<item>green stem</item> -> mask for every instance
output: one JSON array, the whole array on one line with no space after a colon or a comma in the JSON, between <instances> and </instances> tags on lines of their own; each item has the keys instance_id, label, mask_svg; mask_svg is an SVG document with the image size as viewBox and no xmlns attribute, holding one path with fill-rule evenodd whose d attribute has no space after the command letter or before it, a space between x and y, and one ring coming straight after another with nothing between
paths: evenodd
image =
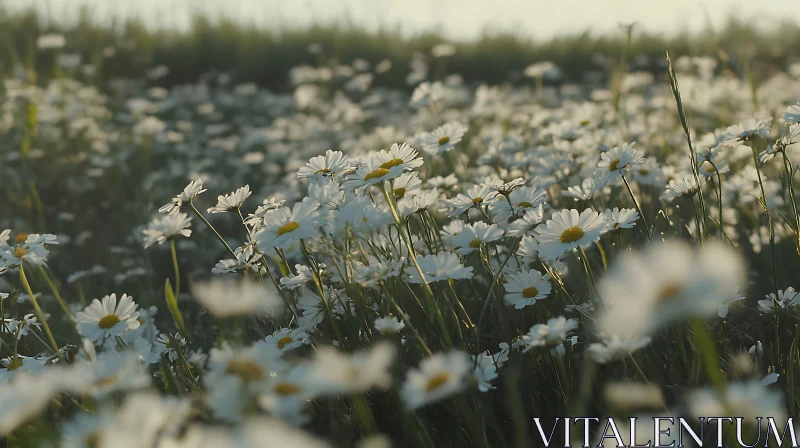
<instances>
[{"instance_id":1,"label":"green stem","mask_svg":"<svg viewBox=\"0 0 800 448\"><path fill-rule=\"evenodd\" d=\"M173 238L169 240L172 260L175 277L175 295L177 298L180 294L180 278L179 267L177 257L175 241Z\"/></svg>"},{"instance_id":2,"label":"green stem","mask_svg":"<svg viewBox=\"0 0 800 448\"><path fill-rule=\"evenodd\" d=\"M648 241L650 241L651 237L651 233L650 228L647 223L646 219L642 211L638 201L635 196L625 176L621 175L622 178L627 189L642 220L642 223L645 228L645 234Z\"/></svg>"},{"instance_id":3,"label":"green stem","mask_svg":"<svg viewBox=\"0 0 800 448\"><path fill-rule=\"evenodd\" d=\"M23 265L21 263L19 267L20 275L20 279L23 286L30 297L33 307L38 318L41 322L50 344L60 361L64 363L65 361L56 342L45 316L37 301L33 292L32 291L24 271Z\"/></svg>"},{"instance_id":4,"label":"green stem","mask_svg":"<svg viewBox=\"0 0 800 448\"><path fill-rule=\"evenodd\" d=\"M224 239L210 223L195 207L190 200L189 206L195 215L199 217L208 228L214 233L217 238L234 258L235 260L238 259L234 251L227 243Z\"/></svg>"}]
</instances>

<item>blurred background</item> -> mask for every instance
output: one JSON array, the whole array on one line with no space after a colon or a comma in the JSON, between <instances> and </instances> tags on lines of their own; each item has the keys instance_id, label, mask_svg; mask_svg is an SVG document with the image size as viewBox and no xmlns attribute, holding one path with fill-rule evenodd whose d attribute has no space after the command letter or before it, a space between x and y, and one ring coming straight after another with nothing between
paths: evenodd
<instances>
[{"instance_id":1,"label":"blurred background","mask_svg":"<svg viewBox=\"0 0 800 448\"><path fill-rule=\"evenodd\" d=\"M436 44L451 43L453 48L439 47L438 57L446 59L447 73L458 73L468 82L498 83L518 79L525 68L538 61L554 62L561 71L546 82L580 82L604 76L624 51L630 56L631 70L663 71L663 53L668 49L678 55L709 55L726 62L732 71L745 71L758 65L756 72L788 67L798 57L800 3L789 1L674 0L666 2L574 0L570 1L513 0L137 0L0 0L0 71L36 66L39 76L53 72L40 69L62 57L61 63L91 64L102 79L139 76L159 65L170 70L159 82L168 85L195 81L211 71L231 71L239 81L256 83L281 92L291 87L287 74L290 68L305 64L349 63L358 58L375 65L386 58L402 70L388 71L375 79L376 85L409 86L406 75L416 55L429 56ZM55 32L66 37L66 45L55 55L33 51L39 35ZM429 78L446 75L444 69L428 73Z\"/></svg>"}]
</instances>

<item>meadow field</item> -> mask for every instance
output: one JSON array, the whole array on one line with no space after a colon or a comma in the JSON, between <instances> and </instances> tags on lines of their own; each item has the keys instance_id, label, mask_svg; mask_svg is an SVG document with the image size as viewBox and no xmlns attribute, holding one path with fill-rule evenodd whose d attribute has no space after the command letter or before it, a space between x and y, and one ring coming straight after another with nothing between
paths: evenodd
<instances>
[{"instance_id":1,"label":"meadow field","mask_svg":"<svg viewBox=\"0 0 800 448\"><path fill-rule=\"evenodd\" d=\"M475 42L447 42L436 33L405 38L333 26L273 32L199 18L188 32L153 31L136 22L54 27L32 12L0 17L0 433L6 446L79 447L495 447L671 445L728 446L795 446L800 380L800 225L794 181L800 156L800 27L781 23L768 31L733 21L726 29L663 39L624 26L616 36L569 36L536 43L514 34L486 36ZM557 419L598 418L565 430Z\"/></svg>"}]
</instances>

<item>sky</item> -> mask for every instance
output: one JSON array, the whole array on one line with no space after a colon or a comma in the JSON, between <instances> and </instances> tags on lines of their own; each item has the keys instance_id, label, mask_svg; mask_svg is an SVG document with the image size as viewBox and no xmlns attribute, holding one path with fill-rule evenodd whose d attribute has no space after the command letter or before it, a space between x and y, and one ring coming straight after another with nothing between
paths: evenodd
<instances>
[{"instance_id":1,"label":"sky","mask_svg":"<svg viewBox=\"0 0 800 448\"><path fill-rule=\"evenodd\" d=\"M132 17L142 18L151 27L187 28L193 13L204 13L214 17L225 16L242 22L272 27L303 26L318 23L350 23L370 29L382 27L399 28L407 35L430 30L440 30L445 36L458 40L467 40L478 37L484 32L513 30L534 38L548 38L559 35L579 33L588 30L599 35L618 32L618 24L636 22L640 29L670 35L684 30L701 31L709 25L720 29L731 15L769 25L770 20L790 18L800 21L800 2L787 0L746 1L742 0L0 0L0 5L13 9L35 7L54 20L73 21L82 5L88 7L95 19L102 21Z\"/></svg>"}]
</instances>

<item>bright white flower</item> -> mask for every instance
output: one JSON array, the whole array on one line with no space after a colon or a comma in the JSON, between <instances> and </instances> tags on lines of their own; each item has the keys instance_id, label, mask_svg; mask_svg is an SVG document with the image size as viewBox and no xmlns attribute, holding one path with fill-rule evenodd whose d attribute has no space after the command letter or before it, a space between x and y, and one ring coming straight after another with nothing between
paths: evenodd
<instances>
[{"instance_id":1,"label":"bright white flower","mask_svg":"<svg viewBox=\"0 0 800 448\"><path fill-rule=\"evenodd\" d=\"M330 178L334 178L338 175L348 173L351 169L351 165L346 155L340 151L327 150L325 154L313 157L309 161L306 165L300 168L297 174L299 178L306 178L318 181L322 181Z\"/></svg>"},{"instance_id":2,"label":"bright white flower","mask_svg":"<svg viewBox=\"0 0 800 448\"><path fill-rule=\"evenodd\" d=\"M81 362L73 365L65 375L64 382L68 390L78 394L88 394L97 399L103 399L116 392L123 391L129 391L148 387L151 383L151 376L144 368L140 360L139 354L128 351L121 352L107 351L97 355L95 362Z\"/></svg>"},{"instance_id":3,"label":"bright white flower","mask_svg":"<svg viewBox=\"0 0 800 448\"><path fill-rule=\"evenodd\" d=\"M217 205L207 209L207 212L211 214L216 213L223 213L240 208L245 200L251 195L249 184L244 186L232 193L227 195L219 195Z\"/></svg>"},{"instance_id":4,"label":"bright white flower","mask_svg":"<svg viewBox=\"0 0 800 448\"><path fill-rule=\"evenodd\" d=\"M397 178L391 181L387 181L384 186L386 190L392 192L396 200L401 200L408 195L409 196L420 189L422 183L417 172L405 172Z\"/></svg>"},{"instance_id":5,"label":"bright white flower","mask_svg":"<svg viewBox=\"0 0 800 448\"><path fill-rule=\"evenodd\" d=\"M769 131L771 125L772 119L765 119L749 118L743 122L729 127L724 130L717 141L718 144L734 145L751 141L757 137L766 137Z\"/></svg>"},{"instance_id":6,"label":"bright white flower","mask_svg":"<svg viewBox=\"0 0 800 448\"><path fill-rule=\"evenodd\" d=\"M549 280L549 275L544 275L536 270L533 269L529 270L523 270L508 276L504 286L506 293L504 296L505 301L516 308L521 309L547 297L551 291L551 286Z\"/></svg>"},{"instance_id":7,"label":"bright white flower","mask_svg":"<svg viewBox=\"0 0 800 448\"><path fill-rule=\"evenodd\" d=\"M457 216L463 213L473 207L481 207L486 206L493 202L502 199L497 191L496 186L482 184L484 185L476 185L468 190L466 194L459 194L448 202L449 216Z\"/></svg>"},{"instance_id":8,"label":"bright white flower","mask_svg":"<svg viewBox=\"0 0 800 448\"><path fill-rule=\"evenodd\" d=\"M579 327L576 319L568 319L562 316L558 317L549 319L546 324L537 324L531 327L528 333L522 336L518 343L514 346L524 346L523 352L527 352L533 348L540 347L547 347L551 348L562 344L564 340L568 339L570 333Z\"/></svg>"},{"instance_id":9,"label":"bright white flower","mask_svg":"<svg viewBox=\"0 0 800 448\"><path fill-rule=\"evenodd\" d=\"M547 260L554 260L569 251L578 247L584 247L598 240L602 234L608 230L603 216L591 209L587 209L580 213L576 209L562 210L553 214L552 218L543 225L535 229L537 239L539 243L538 255Z\"/></svg>"},{"instance_id":10,"label":"bright white flower","mask_svg":"<svg viewBox=\"0 0 800 448\"><path fill-rule=\"evenodd\" d=\"M386 335L395 334L401 331L405 327L405 323L392 316L388 316L384 317L376 318L373 325L376 331Z\"/></svg>"},{"instance_id":11,"label":"bright white flower","mask_svg":"<svg viewBox=\"0 0 800 448\"><path fill-rule=\"evenodd\" d=\"M293 350L309 343L309 335L303 329L281 328L265 338L265 342L269 345L273 345L282 353Z\"/></svg>"},{"instance_id":12,"label":"bright white flower","mask_svg":"<svg viewBox=\"0 0 800 448\"><path fill-rule=\"evenodd\" d=\"M614 209L606 209L604 212L604 217L609 231L613 231L622 229L633 228L636 222L639 218L638 212L633 209L620 209L615 207Z\"/></svg>"},{"instance_id":13,"label":"bright white flower","mask_svg":"<svg viewBox=\"0 0 800 448\"><path fill-rule=\"evenodd\" d=\"M255 236L258 245L264 250L270 250L274 247L286 249L292 244L302 239L307 239L316 233L319 203L306 199L294 205L291 211L286 208L279 208L264 217L264 226Z\"/></svg>"},{"instance_id":14,"label":"bright white flower","mask_svg":"<svg viewBox=\"0 0 800 448\"><path fill-rule=\"evenodd\" d=\"M439 353L425 359L421 362L418 369L409 370L401 392L403 400L407 408L412 410L432 402L438 401L446 397L460 392L464 386L464 377L472 370L472 364L468 355L459 351L454 351L447 353Z\"/></svg>"},{"instance_id":15,"label":"bright white flower","mask_svg":"<svg viewBox=\"0 0 800 448\"><path fill-rule=\"evenodd\" d=\"M296 264L294 269L298 272L296 275L290 272L287 276L280 279L280 284L285 288L293 290L301 287L313 279L312 271L305 265Z\"/></svg>"},{"instance_id":16,"label":"bright white flower","mask_svg":"<svg viewBox=\"0 0 800 448\"><path fill-rule=\"evenodd\" d=\"M523 262L528 263L535 261L538 257L538 241L533 237L529 235L524 235L520 241L518 250L518 254L523 257Z\"/></svg>"},{"instance_id":17,"label":"bright white flower","mask_svg":"<svg viewBox=\"0 0 800 448\"><path fill-rule=\"evenodd\" d=\"M191 236L192 231L189 227L191 223L191 219L186 213L177 213L169 215L156 217L152 220L147 229L142 231L144 237L143 242L145 249L155 243L162 244L170 239L180 235L187 237Z\"/></svg>"},{"instance_id":18,"label":"bright white flower","mask_svg":"<svg viewBox=\"0 0 800 448\"><path fill-rule=\"evenodd\" d=\"M763 313L774 313L776 306L780 309L784 309L798 304L800 300L800 292L796 291L793 287L788 287L784 290L779 290L776 298L775 292L767 294L767 299L758 301L758 308Z\"/></svg>"},{"instance_id":19,"label":"bright white flower","mask_svg":"<svg viewBox=\"0 0 800 448\"><path fill-rule=\"evenodd\" d=\"M522 216L531 211L535 211L548 207L545 203L547 196L545 191L537 187L524 186L515 189L508 194L508 199L499 197L497 201L491 203L490 209L492 213L493 221L499 222L507 219L512 216Z\"/></svg>"},{"instance_id":20,"label":"bright white flower","mask_svg":"<svg viewBox=\"0 0 800 448\"><path fill-rule=\"evenodd\" d=\"M699 190L698 185L693 176L687 176L679 179L671 179L664 193L660 197L659 199L669 202L677 198L690 198L697 194Z\"/></svg>"},{"instance_id":21,"label":"bright white flower","mask_svg":"<svg viewBox=\"0 0 800 448\"><path fill-rule=\"evenodd\" d=\"M423 164L422 158L418 156L418 152L406 143L399 145L395 143L391 147L389 151L383 150L377 153L370 154L366 159L356 170L356 172L349 176L344 184L344 188L349 191L360 188L378 184L398 177L403 173L417 168Z\"/></svg>"},{"instance_id":22,"label":"bright white flower","mask_svg":"<svg viewBox=\"0 0 800 448\"><path fill-rule=\"evenodd\" d=\"M442 83L437 81L438 82L431 83L426 81L419 84L412 93L411 100L410 98L409 106L416 108L427 107L429 104L440 101L444 95L444 89Z\"/></svg>"},{"instance_id":23,"label":"bright white flower","mask_svg":"<svg viewBox=\"0 0 800 448\"><path fill-rule=\"evenodd\" d=\"M783 114L781 118L781 122L785 123L787 125L792 125L800 123L800 103L796 104L790 105Z\"/></svg>"},{"instance_id":24,"label":"bright white flower","mask_svg":"<svg viewBox=\"0 0 800 448\"><path fill-rule=\"evenodd\" d=\"M696 250L685 243L677 241L650 244L644 252L627 252L616 260L607 273L598 283L598 292L604 303L604 313L598 317L598 327L603 333L612 334L623 332L625 337L636 337L652 333L666 323L690 317L703 318L717 315L719 308L735 296L746 276L744 264L739 254L728 246L717 242L709 242L701 250Z\"/></svg>"},{"instance_id":25,"label":"bright white flower","mask_svg":"<svg viewBox=\"0 0 800 448\"><path fill-rule=\"evenodd\" d=\"M472 267L464 267L461 263L457 255L447 252L440 252L436 255L418 256L417 261L425 277L425 281L428 283L451 279L467 279L472 277ZM405 268L405 272L409 277L408 282L418 284L424 283L415 266L410 266Z\"/></svg>"},{"instance_id":26,"label":"bright white flower","mask_svg":"<svg viewBox=\"0 0 800 448\"><path fill-rule=\"evenodd\" d=\"M307 379L316 393L328 395L342 395L365 392L374 388L385 389L391 385L392 377L390 370L395 357L395 347L385 342L373 345L370 350L358 352L351 355L342 353L331 347L320 347L311 365Z\"/></svg>"},{"instance_id":27,"label":"bright white flower","mask_svg":"<svg viewBox=\"0 0 800 448\"><path fill-rule=\"evenodd\" d=\"M608 363L614 361L625 359L630 355L650 344L651 337L635 338L623 338L616 334L611 335L601 335L601 342L590 344L587 350L589 355L596 362L602 364Z\"/></svg>"},{"instance_id":28,"label":"bright white flower","mask_svg":"<svg viewBox=\"0 0 800 448\"><path fill-rule=\"evenodd\" d=\"M102 345L106 339L120 336L125 332L137 329L141 325L138 320L140 313L136 310L138 305L134 302L132 297L123 293L118 302L115 294L103 296L102 300L94 299L91 304L82 311L77 313L75 317L77 327L82 336Z\"/></svg>"},{"instance_id":29,"label":"bright white flower","mask_svg":"<svg viewBox=\"0 0 800 448\"><path fill-rule=\"evenodd\" d=\"M595 176L597 181L603 184L607 184L616 179L618 175L623 175L628 171L634 167L648 163L647 159L643 158L643 153L633 148L634 142L625 144L621 147L615 147L608 151L601 154L601 159L598 164Z\"/></svg>"},{"instance_id":30,"label":"bright white flower","mask_svg":"<svg viewBox=\"0 0 800 448\"><path fill-rule=\"evenodd\" d=\"M568 187L567 191L562 191L562 195L573 198L576 200L591 200L595 194L600 189L598 185L596 185L593 178L587 178L582 181L581 185Z\"/></svg>"},{"instance_id":31,"label":"bright white flower","mask_svg":"<svg viewBox=\"0 0 800 448\"><path fill-rule=\"evenodd\" d=\"M238 280L225 280L216 278L208 282L192 284L192 294L202 306L209 310L212 315L221 318L254 315L272 315L282 310L284 302L279 298L274 290L269 290L261 283L246 279Z\"/></svg>"},{"instance_id":32,"label":"bright white flower","mask_svg":"<svg viewBox=\"0 0 800 448\"><path fill-rule=\"evenodd\" d=\"M430 155L434 155L446 152L451 150L462 140L464 135L467 131L467 127L456 122L452 122L445 124L422 136L421 141L423 150Z\"/></svg>"},{"instance_id":33,"label":"bright white flower","mask_svg":"<svg viewBox=\"0 0 800 448\"><path fill-rule=\"evenodd\" d=\"M183 205L190 202L200 194L206 191L203 187L203 183L202 179L196 179L188 184L180 194L173 198L171 202L162 206L159 210L160 213L164 213L172 215L178 213Z\"/></svg>"},{"instance_id":34,"label":"bright white flower","mask_svg":"<svg viewBox=\"0 0 800 448\"><path fill-rule=\"evenodd\" d=\"M456 252L460 254L465 255L480 249L482 244L484 244L496 241L503 237L503 231L495 224L490 225L480 221L473 224L467 224L464 229L452 238L450 242L456 248Z\"/></svg>"},{"instance_id":35,"label":"bright white flower","mask_svg":"<svg viewBox=\"0 0 800 448\"><path fill-rule=\"evenodd\" d=\"M7 242L10 236L10 230L7 229L0 233L0 275L8 269L19 267L24 262L36 265L42 265L46 263L49 251L45 246L58 244L57 237L51 234L18 234L16 240L22 242L14 246L9 246Z\"/></svg>"},{"instance_id":36,"label":"bright white flower","mask_svg":"<svg viewBox=\"0 0 800 448\"><path fill-rule=\"evenodd\" d=\"M482 392L486 392L495 388L491 382L499 376L497 370L508 360L509 354L509 344L505 343L499 343L500 351L492 355L488 350L476 356L473 356L472 359L475 364L474 375L478 383L478 389Z\"/></svg>"},{"instance_id":37,"label":"bright white flower","mask_svg":"<svg viewBox=\"0 0 800 448\"><path fill-rule=\"evenodd\" d=\"M748 422L755 422L757 417L769 416L774 418L776 424L779 428L783 428L788 417L783 402L783 398L781 393L765 386L758 380L743 382L731 382L726 385L724 394L721 398L719 393L716 389L706 388L691 392L688 397L688 405L692 414L698 416L708 416L712 415L741 417Z\"/></svg>"}]
</instances>

